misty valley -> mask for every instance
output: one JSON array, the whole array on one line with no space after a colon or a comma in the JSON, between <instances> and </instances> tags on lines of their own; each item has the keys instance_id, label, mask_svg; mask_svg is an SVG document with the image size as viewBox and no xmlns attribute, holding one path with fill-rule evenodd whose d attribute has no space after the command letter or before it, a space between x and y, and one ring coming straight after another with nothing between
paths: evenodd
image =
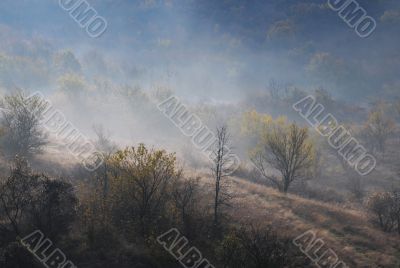
<instances>
[{"instance_id":1,"label":"misty valley","mask_svg":"<svg viewBox=\"0 0 400 268\"><path fill-rule=\"evenodd\" d=\"M400 268L400 34L400 3L395 0L187 0L2 0L0 7L0 268L179 268L284 268L307 267L334 268Z\"/></svg>"}]
</instances>

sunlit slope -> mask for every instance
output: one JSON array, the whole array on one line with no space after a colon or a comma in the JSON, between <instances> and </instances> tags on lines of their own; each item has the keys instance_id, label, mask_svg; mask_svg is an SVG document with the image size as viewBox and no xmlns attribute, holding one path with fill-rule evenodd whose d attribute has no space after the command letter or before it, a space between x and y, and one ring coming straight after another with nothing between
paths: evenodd
<instances>
[{"instance_id":1,"label":"sunlit slope","mask_svg":"<svg viewBox=\"0 0 400 268\"><path fill-rule=\"evenodd\" d=\"M239 221L247 221L257 224L273 224L281 233L295 237L311 229L317 232L317 237L323 239L328 247L334 250L340 258L350 267L400 267L400 237L396 234L387 234L374 227L370 222L364 212L358 211L303 198L289 194L285 195L273 189L236 178L234 178L231 191L237 194L234 200L234 207L231 211L233 218Z\"/></svg>"}]
</instances>

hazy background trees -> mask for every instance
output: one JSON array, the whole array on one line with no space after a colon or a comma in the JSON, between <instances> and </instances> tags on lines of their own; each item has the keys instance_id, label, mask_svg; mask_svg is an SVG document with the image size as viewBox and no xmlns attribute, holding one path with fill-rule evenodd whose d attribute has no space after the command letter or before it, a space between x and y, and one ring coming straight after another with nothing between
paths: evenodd
<instances>
[{"instance_id":1,"label":"hazy background trees","mask_svg":"<svg viewBox=\"0 0 400 268\"><path fill-rule=\"evenodd\" d=\"M1 147L6 156L10 159L14 158L17 155L21 157L30 158L36 154L41 153L46 143L46 134L41 126L41 122L47 104L37 96L35 95L28 99L27 95L21 92L19 92L14 94L5 96L1 101L2 112L2 118L0 119L0 123L2 134L0 138Z\"/></svg>"},{"instance_id":2,"label":"hazy background trees","mask_svg":"<svg viewBox=\"0 0 400 268\"><path fill-rule=\"evenodd\" d=\"M373 107L369 114L363 130L363 133L370 149L374 152L379 152L382 156L384 160L388 140L395 132L396 127L394 121L391 116L388 115L388 107L383 103L379 103L374 107Z\"/></svg>"},{"instance_id":3,"label":"hazy background trees","mask_svg":"<svg viewBox=\"0 0 400 268\"><path fill-rule=\"evenodd\" d=\"M1 1L5 16L0 27L0 92L6 109L0 122L0 156L0 188L0 267L35 267L31 262L24 262L23 252L15 241L17 233L23 234L39 227L83 267L176 267L177 263L153 241L167 228L178 228L218 267L307 267L290 247L286 231L298 232L298 228L318 227L328 237L338 238L334 243L344 256L352 260L363 256L367 261L349 266L379 266L369 260L376 258L381 266L390 267L389 261L397 257L398 244L392 242L393 234L388 235L379 230L394 232L399 228L397 190L400 185L398 167L400 163L399 115L398 48L395 42L382 42L380 37L356 45L365 46L354 54L351 41L346 47L336 45L344 39L335 37L337 33L349 41L356 36L342 25L329 23L316 24L312 18L336 19L324 5L291 1L267 1L256 4L239 1L187 1L182 5L176 1L126 1L110 6L107 1L96 1L96 9L119 14L106 18L123 31L108 31L104 37L89 41L79 27L71 27L69 16L59 16L59 7L39 1ZM377 169L362 178L326 144L293 109L292 104L310 94L342 123L347 125L378 160ZM17 87L32 92L39 90L84 134L94 141L105 162L94 172L88 172L61 146L54 146L27 110L41 111L40 104L23 105L22 97L15 93ZM229 131L216 131L221 142L216 145L212 173L210 163L176 127L157 110L157 103L174 94L210 128L219 122L229 126ZM396 21L382 20L396 13L397 1L366 1L387 27L380 28L379 35L391 33ZM228 178L224 142L241 158L242 166ZM336 25L328 42L317 42L324 27ZM259 226L255 227L242 219L260 219ZM139 13L150 20L132 20L131 15ZM105 128L95 128L95 137L90 135L93 123L101 124ZM17 154L22 163L9 164ZM292 194L286 195L274 190L270 186ZM34 20L42 11L49 15ZM371 46L377 53L367 53ZM366 210L373 224L367 221ZM288 30L286 26L300 26Z\"/></svg>"}]
</instances>

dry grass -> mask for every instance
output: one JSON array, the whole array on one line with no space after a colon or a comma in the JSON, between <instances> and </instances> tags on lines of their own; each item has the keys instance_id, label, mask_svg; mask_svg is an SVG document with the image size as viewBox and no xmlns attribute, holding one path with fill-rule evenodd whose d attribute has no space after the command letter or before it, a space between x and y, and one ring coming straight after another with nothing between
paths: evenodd
<instances>
[{"instance_id":1,"label":"dry grass","mask_svg":"<svg viewBox=\"0 0 400 268\"><path fill-rule=\"evenodd\" d=\"M295 237L311 229L315 231L318 237L324 240L327 246L335 251L341 260L345 261L349 267L400 267L400 237L396 234L387 234L374 227L363 212L303 198L292 194L283 194L273 189L236 178L232 182L232 190L236 195L234 202L234 208L230 212L233 218L238 222L249 222L260 225L270 224L277 227L285 235Z\"/></svg>"}]
</instances>

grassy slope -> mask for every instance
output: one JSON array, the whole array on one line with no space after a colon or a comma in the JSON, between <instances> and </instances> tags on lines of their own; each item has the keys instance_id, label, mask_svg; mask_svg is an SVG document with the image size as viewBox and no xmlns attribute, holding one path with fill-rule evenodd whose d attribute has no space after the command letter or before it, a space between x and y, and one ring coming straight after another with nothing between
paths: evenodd
<instances>
[{"instance_id":1,"label":"grassy slope","mask_svg":"<svg viewBox=\"0 0 400 268\"><path fill-rule=\"evenodd\" d=\"M237 221L251 222L257 224L271 224L277 227L285 234L295 237L310 229L316 231L318 237L324 240L327 246L336 252L340 259L344 261L349 267L400 267L400 237L395 234L387 234L374 227L369 221L366 215L362 212L303 198L289 194L285 195L273 189L235 178L232 189L237 195L234 208L231 213Z\"/></svg>"}]
</instances>

